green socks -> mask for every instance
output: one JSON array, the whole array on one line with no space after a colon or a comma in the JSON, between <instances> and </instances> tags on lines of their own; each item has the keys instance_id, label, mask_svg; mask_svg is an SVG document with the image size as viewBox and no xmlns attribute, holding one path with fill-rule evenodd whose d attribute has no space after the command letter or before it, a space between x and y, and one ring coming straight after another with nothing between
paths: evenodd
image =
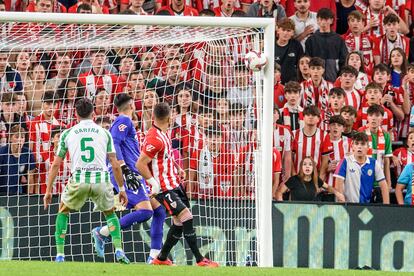
<instances>
[{"instance_id":1,"label":"green socks","mask_svg":"<svg viewBox=\"0 0 414 276\"><path fill-rule=\"evenodd\" d=\"M67 232L68 216L68 214L60 213L58 213L55 224L56 224L55 240L56 244L57 251L57 255L64 255L65 236Z\"/></svg>"},{"instance_id":2,"label":"green socks","mask_svg":"<svg viewBox=\"0 0 414 276\"><path fill-rule=\"evenodd\" d=\"M121 231L120 224L118 218L115 213L111 213L113 214L106 216L107 225L110 232L110 234L112 238L112 242L115 248L115 250L119 250L118 249L122 250Z\"/></svg>"}]
</instances>

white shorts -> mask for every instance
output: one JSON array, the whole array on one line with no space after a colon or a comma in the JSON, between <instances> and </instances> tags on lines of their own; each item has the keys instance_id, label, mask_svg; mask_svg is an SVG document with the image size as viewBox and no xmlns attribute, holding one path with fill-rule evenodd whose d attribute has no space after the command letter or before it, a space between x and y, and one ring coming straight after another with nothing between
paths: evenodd
<instances>
[{"instance_id":1,"label":"white shorts","mask_svg":"<svg viewBox=\"0 0 414 276\"><path fill-rule=\"evenodd\" d=\"M62 201L69 209L79 211L89 198L95 205L94 210L101 211L105 211L112 210L114 206L114 196L113 187L110 182L104 183L89 184L83 183L76 183L71 180L66 186L64 191L62 195Z\"/></svg>"}]
</instances>

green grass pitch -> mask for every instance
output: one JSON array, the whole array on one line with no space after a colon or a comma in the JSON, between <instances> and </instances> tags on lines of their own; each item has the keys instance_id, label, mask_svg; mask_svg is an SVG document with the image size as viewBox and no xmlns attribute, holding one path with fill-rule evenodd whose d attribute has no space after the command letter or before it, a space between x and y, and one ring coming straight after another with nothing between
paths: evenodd
<instances>
[{"instance_id":1,"label":"green grass pitch","mask_svg":"<svg viewBox=\"0 0 414 276\"><path fill-rule=\"evenodd\" d=\"M63 276L69 275L78 276L93 276L102 275L113 276L120 275L124 276L135 275L166 275L171 276L192 275L196 276L209 275L238 275L274 275L279 276L283 275L294 276L326 276L330 275L334 276L385 275L411 275L407 273L372 271L343 270L299 269L273 268L237 267L203 268L192 266L182 266L170 267L152 266L141 264L135 264L125 265L110 263L87 263L71 262L61 263L30 261L0 261L0 276L26 275L31 276L54 276L52 275Z\"/></svg>"}]
</instances>

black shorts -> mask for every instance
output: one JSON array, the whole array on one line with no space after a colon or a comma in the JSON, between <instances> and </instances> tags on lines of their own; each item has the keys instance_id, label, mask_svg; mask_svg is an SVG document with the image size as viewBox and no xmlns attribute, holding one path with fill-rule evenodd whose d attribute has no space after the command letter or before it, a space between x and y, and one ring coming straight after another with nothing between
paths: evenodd
<instances>
[{"instance_id":1,"label":"black shorts","mask_svg":"<svg viewBox=\"0 0 414 276\"><path fill-rule=\"evenodd\" d=\"M181 187L180 187L175 188L175 189L164 192L161 193L156 196L156 199L165 207L169 214L173 216L177 216L179 214L186 208L190 208L190 204L188 198L186 194Z\"/></svg>"}]
</instances>

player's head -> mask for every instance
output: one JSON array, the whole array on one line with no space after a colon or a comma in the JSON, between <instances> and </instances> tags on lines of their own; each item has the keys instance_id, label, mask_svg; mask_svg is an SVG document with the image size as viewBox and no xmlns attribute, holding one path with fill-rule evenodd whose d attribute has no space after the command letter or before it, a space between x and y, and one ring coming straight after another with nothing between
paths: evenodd
<instances>
[{"instance_id":1,"label":"player's head","mask_svg":"<svg viewBox=\"0 0 414 276\"><path fill-rule=\"evenodd\" d=\"M114 100L114 104L120 113L121 112L127 112L133 109L133 102L131 97L126 93L119 93L121 94L117 94Z\"/></svg>"},{"instance_id":2,"label":"player's head","mask_svg":"<svg viewBox=\"0 0 414 276\"><path fill-rule=\"evenodd\" d=\"M161 124L169 124L171 113L171 109L167 102L162 102L157 104L156 104L153 111L153 114L155 122Z\"/></svg>"},{"instance_id":3,"label":"player's head","mask_svg":"<svg viewBox=\"0 0 414 276\"><path fill-rule=\"evenodd\" d=\"M90 100L86 98L82 98L78 100L75 105L76 110L76 114L79 120L86 119L91 119L93 113L94 107L91 100Z\"/></svg>"},{"instance_id":4,"label":"player's head","mask_svg":"<svg viewBox=\"0 0 414 276\"><path fill-rule=\"evenodd\" d=\"M355 157L362 157L366 156L368 149L368 139L369 141L367 134L366 134L362 132L359 132L355 134L352 139L353 140L352 145L352 150Z\"/></svg>"}]
</instances>

